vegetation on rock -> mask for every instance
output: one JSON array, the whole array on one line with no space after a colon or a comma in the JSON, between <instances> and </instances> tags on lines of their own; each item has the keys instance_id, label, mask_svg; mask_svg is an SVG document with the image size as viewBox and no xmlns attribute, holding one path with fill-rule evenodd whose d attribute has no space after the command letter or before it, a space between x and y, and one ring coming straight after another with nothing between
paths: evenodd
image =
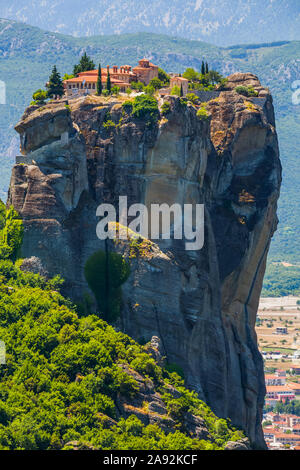
<instances>
[{"instance_id":1,"label":"vegetation on rock","mask_svg":"<svg viewBox=\"0 0 300 470\"><path fill-rule=\"evenodd\" d=\"M19 255L23 239L23 225L22 221L16 211L11 206L7 211L4 204L0 200L0 259L10 259L16 261Z\"/></svg>"},{"instance_id":2,"label":"vegetation on rock","mask_svg":"<svg viewBox=\"0 0 300 470\"><path fill-rule=\"evenodd\" d=\"M258 96L258 92L252 87L241 86L237 86L235 89L235 90L237 93L247 97L254 97Z\"/></svg>"},{"instance_id":3,"label":"vegetation on rock","mask_svg":"<svg viewBox=\"0 0 300 470\"><path fill-rule=\"evenodd\" d=\"M32 97L33 101L32 100L31 105L43 106L45 105L48 98L48 93L44 90L40 89L33 93Z\"/></svg>"},{"instance_id":4,"label":"vegetation on rock","mask_svg":"<svg viewBox=\"0 0 300 470\"><path fill-rule=\"evenodd\" d=\"M74 306L58 292L60 279L47 280L37 274L23 272L10 259L0 259L0 337L7 347L6 365L0 366L0 450L56 450L72 448L72 442L77 441L78 445L96 449L145 450L199 450L222 449L228 441L239 440L244 434L231 428L225 420L216 418L208 406L198 399L196 393L186 389L182 379L175 373L171 373L159 366L143 347L124 334L117 331L96 316L80 315ZM174 421L173 429L167 432L156 424L146 425L132 412L130 416L120 413L120 406L116 407L116 403L124 400L129 403L140 391L135 375L140 373L145 383L152 385L161 398L168 413L168 417ZM208 431L208 439L200 440L189 436L182 420L186 413L191 413L201 418ZM88 277L94 271L95 277L103 275L103 255L98 254L87 266ZM114 273L111 279L116 289L115 276L120 280L119 271L120 261L115 258L110 258ZM1 205L0 221L2 231L7 224L7 215ZM99 292L105 293L105 282L98 277ZM12 253L19 239L17 235L10 248ZM176 399L170 390L176 390ZM127 267L121 266L127 273Z\"/></svg>"},{"instance_id":5,"label":"vegetation on rock","mask_svg":"<svg viewBox=\"0 0 300 470\"><path fill-rule=\"evenodd\" d=\"M155 98L148 95L140 95L135 97L132 103L132 116L138 119L144 120L148 126L154 125L157 120L159 115L158 103Z\"/></svg>"}]
</instances>

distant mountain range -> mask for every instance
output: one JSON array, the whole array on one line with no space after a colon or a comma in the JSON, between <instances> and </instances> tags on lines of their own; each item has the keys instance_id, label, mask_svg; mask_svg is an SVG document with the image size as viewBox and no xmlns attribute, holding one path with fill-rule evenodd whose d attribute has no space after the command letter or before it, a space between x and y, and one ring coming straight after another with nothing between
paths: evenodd
<instances>
[{"instance_id":1,"label":"distant mountain range","mask_svg":"<svg viewBox=\"0 0 300 470\"><path fill-rule=\"evenodd\" d=\"M281 154L284 170L284 177L279 208L280 226L272 246L271 257L276 260L299 262L300 245L299 232L300 208L300 184L299 180L300 152L299 142L300 128L300 106L297 102L300 74L300 42L294 41L260 45L236 46L224 49L202 42L147 33L131 35L100 36L79 38L43 31L37 28L6 20L0 20L0 79L6 83L7 93L7 105L0 104L0 154L1 162L0 185L0 197L4 198L8 187L11 168L18 148L18 139L13 128L31 99L33 91L44 86L53 65L57 64L59 70L62 74L70 72L84 50L93 58L96 65L100 62L104 65L136 64L139 58L146 56L168 71L183 72L189 65L200 71L202 59L207 60L210 66L227 75L237 71L252 72L258 75L262 83L270 88L274 97Z\"/></svg>"},{"instance_id":2,"label":"distant mountain range","mask_svg":"<svg viewBox=\"0 0 300 470\"><path fill-rule=\"evenodd\" d=\"M208 2L204 0L151 0L79 0L9 0L0 0L0 17L17 20L52 31L77 36L85 36L148 32L180 36L184 38L202 40L221 46L226 46L238 43L269 42L284 40L300 40L300 0L212 0Z\"/></svg>"}]
</instances>

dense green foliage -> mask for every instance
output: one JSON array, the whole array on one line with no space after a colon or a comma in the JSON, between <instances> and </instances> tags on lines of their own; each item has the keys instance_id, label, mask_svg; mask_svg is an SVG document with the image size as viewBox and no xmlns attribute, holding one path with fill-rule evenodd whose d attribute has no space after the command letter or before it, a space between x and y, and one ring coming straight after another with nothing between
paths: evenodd
<instances>
[{"instance_id":1,"label":"dense green foliage","mask_svg":"<svg viewBox=\"0 0 300 470\"><path fill-rule=\"evenodd\" d=\"M80 59L80 60L79 64L75 65L73 69L73 75L76 76L80 73L87 71L94 70L95 68L95 64L92 59L88 56L86 52L84 52L84 53Z\"/></svg>"},{"instance_id":2,"label":"dense green foliage","mask_svg":"<svg viewBox=\"0 0 300 470\"><path fill-rule=\"evenodd\" d=\"M0 258L5 259L10 259L15 261L19 256L23 238L23 225L22 221L16 211L11 206L7 211L4 204L0 200Z\"/></svg>"},{"instance_id":3,"label":"dense green foliage","mask_svg":"<svg viewBox=\"0 0 300 470\"><path fill-rule=\"evenodd\" d=\"M235 90L237 93L247 97L254 97L258 96L258 92L252 87L248 86L249 87L243 86L237 86L235 89Z\"/></svg>"},{"instance_id":4,"label":"dense green foliage","mask_svg":"<svg viewBox=\"0 0 300 470\"><path fill-rule=\"evenodd\" d=\"M190 90L206 90L208 91L216 89L216 85L225 85L226 81L225 77L223 77L220 73L215 70L209 70L208 64L202 61L201 69L201 73L197 72L194 68L188 67L182 76L190 81L189 86Z\"/></svg>"},{"instance_id":5,"label":"dense green foliage","mask_svg":"<svg viewBox=\"0 0 300 470\"><path fill-rule=\"evenodd\" d=\"M170 77L163 69L159 67L158 72L158 77L162 84L167 85L169 85L170 81Z\"/></svg>"},{"instance_id":6,"label":"dense green foliage","mask_svg":"<svg viewBox=\"0 0 300 470\"><path fill-rule=\"evenodd\" d=\"M176 85L172 87L171 91L171 95L180 96L181 96L181 88L178 86Z\"/></svg>"},{"instance_id":7,"label":"dense green foliage","mask_svg":"<svg viewBox=\"0 0 300 470\"><path fill-rule=\"evenodd\" d=\"M187 390L179 376L160 368L146 352L145 347L140 346L127 336L116 331L96 316L79 316L69 302L57 291L58 279L47 282L38 275L23 272L9 260L1 260L0 265L0 339L5 342L7 351L6 364L0 367L0 449L12 449L39 450L68 448L67 444L71 441L101 449L139 450L144 449L180 450L213 449L223 448L228 440L238 440L243 433L231 429L225 420L217 418L205 404L198 399L195 393ZM116 400L119 395L130 401L137 392L138 385L134 378L121 368L122 363L152 380L166 405L170 415L175 421L174 432L167 435L156 425L145 426L134 414L127 419L117 417ZM207 442L189 438L182 426L182 415L188 411L203 417L212 437ZM182 396L176 400L168 391L167 384L173 384Z\"/></svg>"},{"instance_id":8,"label":"dense green foliage","mask_svg":"<svg viewBox=\"0 0 300 470\"><path fill-rule=\"evenodd\" d=\"M45 105L48 98L48 94L47 91L40 89L35 92L34 92L32 97L33 101L32 100L31 105L34 105L41 106Z\"/></svg>"},{"instance_id":9,"label":"dense green foliage","mask_svg":"<svg viewBox=\"0 0 300 470\"><path fill-rule=\"evenodd\" d=\"M210 116L205 107L206 106L202 106L198 109L197 113L197 117L202 121L206 121L209 120Z\"/></svg>"},{"instance_id":10,"label":"dense green foliage","mask_svg":"<svg viewBox=\"0 0 300 470\"><path fill-rule=\"evenodd\" d=\"M169 102L165 101L162 106L161 108L161 112L163 116L164 116L168 115L171 111L171 106Z\"/></svg>"},{"instance_id":11,"label":"dense green foliage","mask_svg":"<svg viewBox=\"0 0 300 470\"><path fill-rule=\"evenodd\" d=\"M85 268L85 276L90 288L93 292L97 301L98 307L104 319L109 322L113 322L119 317L122 298L122 294L121 287L129 277L130 271L129 265L122 256L116 253L99 250L90 257L87 262Z\"/></svg>"},{"instance_id":12,"label":"dense green foliage","mask_svg":"<svg viewBox=\"0 0 300 470\"><path fill-rule=\"evenodd\" d=\"M64 88L61 76L57 70L57 66L54 66L48 82L46 86L47 88L47 93L49 98L53 98L62 97L64 93Z\"/></svg>"},{"instance_id":13,"label":"dense green foliage","mask_svg":"<svg viewBox=\"0 0 300 470\"><path fill-rule=\"evenodd\" d=\"M155 98L146 94L142 95L136 96L132 102L126 102L123 104L123 108L130 112L131 107L132 116L138 119L145 121L148 126L152 125L157 121L159 114L158 104ZM128 103L132 103L132 109L130 104Z\"/></svg>"}]
</instances>

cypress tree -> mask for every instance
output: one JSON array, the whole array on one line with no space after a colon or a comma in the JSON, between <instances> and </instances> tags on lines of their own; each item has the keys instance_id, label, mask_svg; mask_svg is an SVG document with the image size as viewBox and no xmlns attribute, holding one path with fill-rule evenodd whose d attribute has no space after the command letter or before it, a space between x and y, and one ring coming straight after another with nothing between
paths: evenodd
<instances>
[{"instance_id":1,"label":"cypress tree","mask_svg":"<svg viewBox=\"0 0 300 470\"><path fill-rule=\"evenodd\" d=\"M209 73L209 69L208 64L206 61L205 70L205 74L208 74Z\"/></svg>"},{"instance_id":2,"label":"cypress tree","mask_svg":"<svg viewBox=\"0 0 300 470\"><path fill-rule=\"evenodd\" d=\"M107 73L106 89L110 94L111 92L111 82L109 69Z\"/></svg>"},{"instance_id":3,"label":"cypress tree","mask_svg":"<svg viewBox=\"0 0 300 470\"><path fill-rule=\"evenodd\" d=\"M205 65L204 61L202 61L201 70L201 74L204 75L205 75Z\"/></svg>"},{"instance_id":4,"label":"cypress tree","mask_svg":"<svg viewBox=\"0 0 300 470\"><path fill-rule=\"evenodd\" d=\"M183 91L183 87L181 83L180 94L180 95L182 98L184 94Z\"/></svg>"},{"instance_id":5,"label":"cypress tree","mask_svg":"<svg viewBox=\"0 0 300 470\"><path fill-rule=\"evenodd\" d=\"M101 64L99 64L98 71L97 88L97 95L101 95L102 93L102 75Z\"/></svg>"},{"instance_id":6,"label":"cypress tree","mask_svg":"<svg viewBox=\"0 0 300 470\"><path fill-rule=\"evenodd\" d=\"M52 72L50 76L49 81L46 86L48 90L47 93L48 97L52 98L61 97L63 96L64 92L64 88L62 80L56 66L54 66L52 70Z\"/></svg>"}]
</instances>

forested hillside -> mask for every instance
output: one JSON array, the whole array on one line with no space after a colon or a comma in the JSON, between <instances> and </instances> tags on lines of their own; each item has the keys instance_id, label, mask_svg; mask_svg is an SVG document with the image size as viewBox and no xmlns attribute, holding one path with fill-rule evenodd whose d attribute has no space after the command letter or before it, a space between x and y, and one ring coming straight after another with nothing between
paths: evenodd
<instances>
[{"instance_id":1,"label":"forested hillside","mask_svg":"<svg viewBox=\"0 0 300 470\"><path fill-rule=\"evenodd\" d=\"M124 334L116 331L101 319L101 312L96 315L90 315L89 311L81 305L74 305L60 294L61 278L57 277L48 281L39 275L21 270L22 260L18 259L22 238L22 222L12 207L8 212L0 202L0 339L6 344L6 365L0 365L0 450L118 449L123 450L204 450L223 449L229 441L236 441L243 438L243 433L230 427L230 423L215 416L207 405L198 399L196 393L187 390L181 377L175 371L177 366L164 363L157 349L150 344L142 346ZM154 358L157 354L160 364Z\"/></svg>"}]
</instances>

